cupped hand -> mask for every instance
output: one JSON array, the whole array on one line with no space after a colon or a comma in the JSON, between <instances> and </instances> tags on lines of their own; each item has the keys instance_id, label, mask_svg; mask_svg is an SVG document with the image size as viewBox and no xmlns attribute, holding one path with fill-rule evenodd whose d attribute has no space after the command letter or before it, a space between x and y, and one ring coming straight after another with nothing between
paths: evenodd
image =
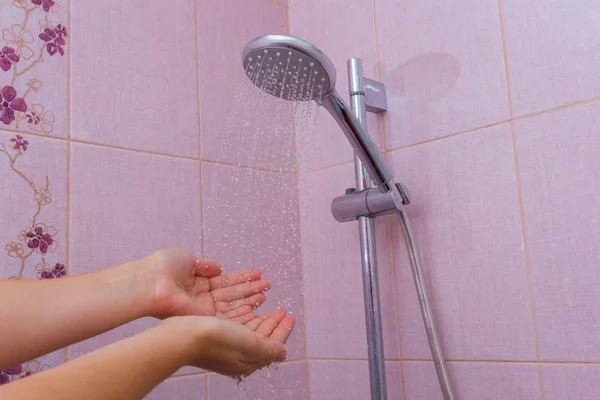
<instances>
[{"instance_id":1,"label":"cupped hand","mask_svg":"<svg viewBox=\"0 0 600 400\"><path fill-rule=\"evenodd\" d=\"M179 249L170 249L156 252L143 261L150 265L154 291L152 311L152 315L162 319L173 316L195 315L200 316L214 316L238 322L243 324L256 318L252 311L266 301L265 291L271 288L270 281L262 280L260 270L251 270L222 275L222 267L216 262L198 259L186 251Z\"/></svg>"},{"instance_id":2,"label":"cupped hand","mask_svg":"<svg viewBox=\"0 0 600 400\"><path fill-rule=\"evenodd\" d=\"M188 354L187 364L234 378L242 378L275 362L283 362L286 358L286 351L284 346L292 331L296 320L291 316L286 316L285 310L278 310L256 318L244 325L216 318L181 317L169 318L161 323L172 326L182 335L194 335Z\"/></svg>"}]
</instances>

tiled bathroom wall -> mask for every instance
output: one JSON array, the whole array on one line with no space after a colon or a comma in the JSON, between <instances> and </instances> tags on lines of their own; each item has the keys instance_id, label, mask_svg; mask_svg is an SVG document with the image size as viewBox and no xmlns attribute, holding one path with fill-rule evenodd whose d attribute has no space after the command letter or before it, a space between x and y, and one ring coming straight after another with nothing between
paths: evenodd
<instances>
[{"instance_id":1,"label":"tiled bathroom wall","mask_svg":"<svg viewBox=\"0 0 600 400\"><path fill-rule=\"evenodd\" d=\"M290 34L309 40L331 57L337 68L339 90L347 93L346 59L362 57L366 76L383 81L387 88L389 110L385 116L370 116L369 130L380 144L399 181L408 185L412 203L408 208L419 243L442 342L459 399L587 399L599 397L600 303L596 294L600 282L599 211L600 185L600 105L600 52L600 4L589 0L554 0L413 1L399 0L347 1L338 0L290 0L289 7ZM305 275L307 352L311 399L368 398L368 380L357 224L339 224L329 216L330 199L354 184L350 145L324 112L316 136L322 158L300 172L302 179L311 183L312 193L301 198L311 211L301 219L310 226L308 238L302 238ZM424 330L404 244L393 220L380 220L377 235L389 397L394 400L441 399ZM337 300L328 307L320 306L327 295Z\"/></svg>"},{"instance_id":2,"label":"tiled bathroom wall","mask_svg":"<svg viewBox=\"0 0 600 400\"><path fill-rule=\"evenodd\" d=\"M600 370L599 230L600 88L600 6L592 0L483 0L479 1L401 0L184 0L174 3L134 1L72 2L65 0L18 0L0 5L2 106L0 113L0 278L29 279L74 275L108 267L174 245L237 267L261 267L279 289L269 294L269 304L288 307L300 320L290 344L290 361L275 369L262 372L241 386L214 374L185 367L148 396L153 399L369 399L367 355L357 225L336 223L329 213L331 199L353 185L352 150L328 114L320 112L315 134L297 138L287 132L266 130L263 149L249 148L244 125L235 126L230 114L242 81L240 53L247 40L265 33L288 33L311 41L332 58L338 71L338 90L346 97L346 59L361 56L366 76L386 83L389 113L369 116L368 128L411 195L410 213L421 250L442 342L459 399L597 399ZM380 218L376 225L389 400L440 399L404 246L393 220ZM33 374L154 325L154 320L140 320L106 334L23 365ZM254 217L283 205L290 208L261 220L275 228L263 230ZM314 153L294 164L289 157L301 142ZM241 194L247 202L243 208L230 207ZM264 182L278 191L257 190ZM32 244L30 234L46 238Z\"/></svg>"}]
</instances>

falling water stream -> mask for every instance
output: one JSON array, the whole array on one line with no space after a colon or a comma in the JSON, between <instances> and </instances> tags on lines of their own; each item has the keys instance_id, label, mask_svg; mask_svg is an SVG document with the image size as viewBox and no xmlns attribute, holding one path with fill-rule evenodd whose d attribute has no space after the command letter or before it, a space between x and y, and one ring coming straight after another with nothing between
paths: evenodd
<instances>
[{"instance_id":1,"label":"falling water stream","mask_svg":"<svg viewBox=\"0 0 600 400\"><path fill-rule=\"evenodd\" d=\"M302 269L301 238L304 233L300 218L304 213L299 199L307 194L309 187L306 179L299 180L303 165L310 165L314 153L315 139L315 127L319 109L317 102L311 100L316 92L322 90L312 65L291 65L287 55L278 54L260 56L246 67L243 80L237 89L224 131L218 138L219 146L215 154L203 154L202 173L203 199L203 256L220 261L225 267L224 273L251 268L260 269L274 287L267 293L267 303L257 310L258 314L282 307L297 319L296 327L288 343L289 363L264 369L240 384L232 397L242 399L257 399L288 398L306 391L306 366L292 361L304 358L303 276ZM295 101L289 101L282 98L285 89Z\"/></svg>"}]
</instances>

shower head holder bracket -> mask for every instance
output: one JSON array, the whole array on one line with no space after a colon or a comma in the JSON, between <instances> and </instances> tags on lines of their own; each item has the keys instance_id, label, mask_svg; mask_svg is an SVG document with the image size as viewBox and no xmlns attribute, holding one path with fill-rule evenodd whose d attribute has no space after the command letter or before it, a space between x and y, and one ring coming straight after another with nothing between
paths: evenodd
<instances>
[{"instance_id":1,"label":"shower head holder bracket","mask_svg":"<svg viewBox=\"0 0 600 400\"><path fill-rule=\"evenodd\" d=\"M331 206L332 215L339 222L347 222L354 221L361 217L374 217L402 211L404 206L410 203L406 188L397 182L395 189L384 193L377 188L370 188L359 191L352 189L347 189L345 195L339 196L333 199Z\"/></svg>"}]
</instances>

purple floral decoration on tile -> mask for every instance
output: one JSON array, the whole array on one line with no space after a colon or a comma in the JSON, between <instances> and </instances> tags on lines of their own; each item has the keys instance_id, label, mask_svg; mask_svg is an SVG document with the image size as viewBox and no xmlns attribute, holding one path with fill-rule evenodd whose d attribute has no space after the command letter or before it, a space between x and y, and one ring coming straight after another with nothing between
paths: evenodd
<instances>
[{"instance_id":1,"label":"purple floral decoration on tile","mask_svg":"<svg viewBox=\"0 0 600 400\"><path fill-rule=\"evenodd\" d=\"M15 150L19 150L26 151L29 143L28 141L24 139L22 135L17 135L9 141L14 144L13 149Z\"/></svg>"},{"instance_id":2,"label":"purple floral decoration on tile","mask_svg":"<svg viewBox=\"0 0 600 400\"><path fill-rule=\"evenodd\" d=\"M9 375L20 375L23 370L22 365L18 365L17 367L7 369L2 371L3 372Z\"/></svg>"},{"instance_id":3,"label":"purple floral decoration on tile","mask_svg":"<svg viewBox=\"0 0 600 400\"><path fill-rule=\"evenodd\" d=\"M40 372L49 368L49 365L43 365L37 360L33 360L33 361L11 368L0 370L0 385L7 384L17 379L22 379L27 377L35 373Z\"/></svg>"},{"instance_id":4,"label":"purple floral decoration on tile","mask_svg":"<svg viewBox=\"0 0 600 400\"><path fill-rule=\"evenodd\" d=\"M59 11L58 0L12 0L13 5L19 10L20 15L11 21L7 21L0 37L5 41L0 47L0 66L7 83L0 91L0 122L19 131L27 127L18 124L28 124L28 128L36 132L51 133L54 123L54 113L45 105L39 104L34 100L29 111L27 96L35 96L42 89L42 82L33 75L36 67L47 61L44 56L57 54L64 55L68 31L63 24L54 25L49 19L49 13ZM59 245L55 239L56 231L52 225L47 225L39 221L42 211L53 201L48 176L40 187L17 165L19 158L25 155L30 146L29 140L17 133L6 145L0 141L0 158L4 154L8 160L8 169L23 181L24 186L32 189L34 205L29 222L21 231L17 239L5 245L6 255L20 263L18 272L7 279L23 279L25 270L30 266L33 255L42 254L42 263L36 266L38 279L54 279L66 277L67 273L65 264L57 263L51 268L44 257L51 257L51 253ZM28 363L5 369L0 371L0 385L35 374L50 367L37 360ZM43 13L43 21L33 16L37 13ZM30 27L35 20L39 20L39 27ZM32 34L32 30L41 29L40 35ZM24 74L28 74L27 81L22 81ZM21 207L21 212L26 213L27 209ZM7 16L14 14L9 12Z\"/></svg>"},{"instance_id":5,"label":"purple floral decoration on tile","mask_svg":"<svg viewBox=\"0 0 600 400\"><path fill-rule=\"evenodd\" d=\"M27 260L36 252L46 255L55 249L58 244L54 238L56 231L53 226L42 223L37 220L43 208L52 202L49 180L46 176L45 186L38 188L32 180L16 166L17 160L24 155L30 143L21 135L16 135L10 140L12 152L0 141L0 150L9 160L9 169L22 179L33 191L33 198L37 206L30 225L24 228L18 236L18 242L11 242L5 245L5 249L9 257L20 260L21 265L17 276L8 277L10 279L22 279ZM0 385L9 383L17 379L22 379L50 367L42 364L37 359L31 362L0 371ZM42 264L36 266L38 279L57 279L65 277L67 273L65 265L57 262L51 269L44 258L42 258Z\"/></svg>"},{"instance_id":6,"label":"purple floral decoration on tile","mask_svg":"<svg viewBox=\"0 0 600 400\"><path fill-rule=\"evenodd\" d=\"M32 3L39 6L46 12L50 12L52 8L56 4L54 0L31 0Z\"/></svg>"},{"instance_id":7,"label":"purple floral decoration on tile","mask_svg":"<svg viewBox=\"0 0 600 400\"><path fill-rule=\"evenodd\" d=\"M0 121L5 125L12 125L16 130L20 130L20 124L26 123L31 131L47 133L52 132L54 124L54 114L47 106L35 103L36 109L27 113L28 109L26 99L30 94L39 92L42 82L34 77L29 79L26 89L18 97L15 88L20 88L24 86L19 81L24 74L32 74L32 70L40 63L45 62L44 56L57 54L64 55L67 42L68 31L65 25L61 24L54 25L49 19L50 13L58 11L59 7L57 0L13 0L13 5L25 14L14 21L6 28L2 30L2 37L4 44L0 46L0 70L13 73L10 82L3 89L0 104ZM39 22L40 33L35 37L28 26L34 20L31 14L42 11L45 18ZM39 45L37 52L34 48Z\"/></svg>"},{"instance_id":8,"label":"purple floral decoration on tile","mask_svg":"<svg viewBox=\"0 0 600 400\"><path fill-rule=\"evenodd\" d=\"M45 42L48 53L52 56L58 52L61 56L64 55L64 51L63 47L66 43L65 39L67 36L67 28L60 24L56 28L52 29L46 27L43 32L38 37Z\"/></svg>"},{"instance_id":9,"label":"purple floral decoration on tile","mask_svg":"<svg viewBox=\"0 0 600 400\"><path fill-rule=\"evenodd\" d=\"M37 226L34 230L27 233L27 237L29 238L27 245L30 249L38 249L42 254L46 254L49 248L54 242L52 235L47 232L45 232L43 227Z\"/></svg>"},{"instance_id":10,"label":"purple floral decoration on tile","mask_svg":"<svg viewBox=\"0 0 600 400\"><path fill-rule=\"evenodd\" d=\"M3 71L7 71L11 68L13 63L17 63L20 59L16 52L14 48L8 46L4 46L0 52L0 67Z\"/></svg>"},{"instance_id":11,"label":"purple floral decoration on tile","mask_svg":"<svg viewBox=\"0 0 600 400\"><path fill-rule=\"evenodd\" d=\"M51 269L47 269L45 264L38 273L38 279L55 279L62 278L66 276L66 267L62 264L58 263Z\"/></svg>"},{"instance_id":12,"label":"purple floral decoration on tile","mask_svg":"<svg viewBox=\"0 0 600 400\"><path fill-rule=\"evenodd\" d=\"M23 112L27 111L27 106L24 99L17 97L17 92L12 86L8 86L8 85L3 87L1 91L0 112L0 121L7 125L11 124L15 119L15 112L18 111Z\"/></svg>"}]
</instances>

